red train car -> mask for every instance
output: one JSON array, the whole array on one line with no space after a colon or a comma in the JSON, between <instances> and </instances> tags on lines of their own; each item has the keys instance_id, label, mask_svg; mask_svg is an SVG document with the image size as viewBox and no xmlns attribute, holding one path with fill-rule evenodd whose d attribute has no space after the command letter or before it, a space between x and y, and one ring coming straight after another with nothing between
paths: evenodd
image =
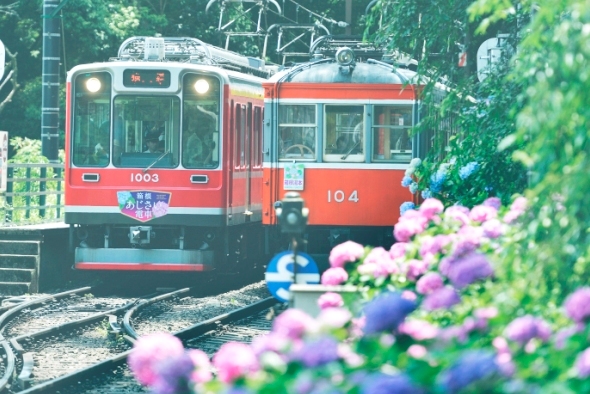
<instances>
[{"instance_id":1,"label":"red train car","mask_svg":"<svg viewBox=\"0 0 590 394\"><path fill-rule=\"evenodd\" d=\"M424 135L412 136L410 130L421 120L420 86L415 84L416 73L382 60L383 52L351 40L340 41L332 37L323 37L316 44L314 60L278 72L263 84L265 91L265 112L263 188L263 224L272 226L278 222L273 206L288 191L298 191L310 210L307 232L307 252L326 256L332 246L350 239L369 245L392 245L392 225L398 221L400 204L415 197L400 183L411 160L416 157L423 157L428 147L428 137Z\"/></svg>"},{"instance_id":2,"label":"red train car","mask_svg":"<svg viewBox=\"0 0 590 394\"><path fill-rule=\"evenodd\" d=\"M213 47L193 38L167 38L133 37L122 44L117 57L108 62L75 66L68 74L66 94L66 163L65 222L71 225L71 247L75 249L75 269L91 270L207 271L219 264L231 265L241 262L256 250L245 248L245 244L262 245L262 156L263 82L269 75L263 61Z\"/></svg>"}]
</instances>

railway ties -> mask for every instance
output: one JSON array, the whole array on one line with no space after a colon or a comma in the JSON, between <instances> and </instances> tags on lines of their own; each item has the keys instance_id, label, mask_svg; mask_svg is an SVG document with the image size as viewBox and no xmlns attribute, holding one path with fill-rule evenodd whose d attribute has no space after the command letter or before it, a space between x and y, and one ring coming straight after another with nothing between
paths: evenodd
<instances>
[{"instance_id":1,"label":"railway ties","mask_svg":"<svg viewBox=\"0 0 590 394\"><path fill-rule=\"evenodd\" d=\"M197 338L205 333L214 336L218 347L222 344L221 340L239 340L248 342L255 337L269 331L271 323L267 318L269 308L277 303L269 295L262 282L239 290L212 297L196 298L187 295L188 288L124 303L119 302L117 308L103 307L101 311L92 313L93 307L86 296L64 297L69 302L59 307L53 302L37 308L30 305L19 309L26 312L20 317L10 309L5 314L10 312L13 316L10 326L0 326L0 332L6 333L7 348L14 353L12 357L6 356L0 366L0 373L7 369L7 360L13 360L14 365L1 392L12 393L116 393L147 392L133 378L127 367L126 360L132 348L133 337L159 331L168 331L180 337L191 348L197 343L203 343L203 338ZM34 311L50 320L50 308L58 317L64 309L78 312L78 317L71 316L68 322L34 331L19 326L19 322L31 321L24 318ZM240 334L227 336L234 325ZM252 324L252 315L256 315L260 322ZM82 303L76 304L71 299L78 299ZM94 302L107 303L104 298ZM243 323L234 323L245 318ZM223 332L222 337L214 332ZM82 318L82 310L87 312Z\"/></svg>"}]
</instances>

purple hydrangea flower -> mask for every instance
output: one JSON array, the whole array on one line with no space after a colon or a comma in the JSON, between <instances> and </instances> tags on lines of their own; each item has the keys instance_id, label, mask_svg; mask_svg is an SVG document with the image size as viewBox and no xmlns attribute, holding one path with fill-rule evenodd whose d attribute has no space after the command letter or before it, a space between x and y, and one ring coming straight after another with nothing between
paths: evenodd
<instances>
[{"instance_id":1,"label":"purple hydrangea flower","mask_svg":"<svg viewBox=\"0 0 590 394\"><path fill-rule=\"evenodd\" d=\"M179 356L166 359L161 361L156 367L156 371L158 378L150 388L156 394L166 394L189 393L190 378L194 368L193 362L190 356L185 352Z\"/></svg>"},{"instance_id":2,"label":"purple hydrangea flower","mask_svg":"<svg viewBox=\"0 0 590 394\"><path fill-rule=\"evenodd\" d=\"M291 360L299 361L304 365L311 368L321 366L339 359L338 352L338 341L331 337L326 336L306 343L297 351L291 355Z\"/></svg>"},{"instance_id":3,"label":"purple hydrangea flower","mask_svg":"<svg viewBox=\"0 0 590 394\"><path fill-rule=\"evenodd\" d=\"M587 320L590 316L590 287L583 287L578 289L572 294L568 296L564 304L565 309L567 314L570 318L576 322L583 322Z\"/></svg>"},{"instance_id":4,"label":"purple hydrangea flower","mask_svg":"<svg viewBox=\"0 0 590 394\"><path fill-rule=\"evenodd\" d=\"M332 267L343 267L346 263L350 262L354 262L360 259L364 254L364 249L363 245L356 243L352 241L347 241L334 247L331 251L329 257L329 262Z\"/></svg>"},{"instance_id":5,"label":"purple hydrangea flower","mask_svg":"<svg viewBox=\"0 0 590 394\"><path fill-rule=\"evenodd\" d=\"M458 304L461 300L457 292L453 287L449 286L444 287L434 291L427 296L424 300L422 306L427 310L443 309L447 309L454 305Z\"/></svg>"},{"instance_id":6,"label":"purple hydrangea flower","mask_svg":"<svg viewBox=\"0 0 590 394\"><path fill-rule=\"evenodd\" d=\"M446 393L453 394L458 393L469 387L474 389L474 392L486 392L486 390L496 385L496 379L501 378L501 374L493 353L481 351L468 351L461 356L450 368L442 372L439 379L442 390Z\"/></svg>"},{"instance_id":7,"label":"purple hydrangea flower","mask_svg":"<svg viewBox=\"0 0 590 394\"><path fill-rule=\"evenodd\" d=\"M406 275L409 280L414 281L423 274L427 272L429 264L423 260L413 259L407 262L407 271Z\"/></svg>"},{"instance_id":8,"label":"purple hydrangea flower","mask_svg":"<svg viewBox=\"0 0 590 394\"><path fill-rule=\"evenodd\" d=\"M321 277L321 283L325 285L340 285L348 280L348 274L344 268L340 267L331 267L324 272Z\"/></svg>"},{"instance_id":9,"label":"purple hydrangea flower","mask_svg":"<svg viewBox=\"0 0 590 394\"><path fill-rule=\"evenodd\" d=\"M491 206L479 205L474 207L473 207L469 215L471 219L477 222L484 222L488 220L493 219L497 217L497 210Z\"/></svg>"},{"instance_id":10,"label":"purple hydrangea flower","mask_svg":"<svg viewBox=\"0 0 590 394\"><path fill-rule=\"evenodd\" d=\"M493 219L486 221L482 226L483 232L486 237L494 239L497 238L503 234L503 228L502 224L499 220L495 219Z\"/></svg>"},{"instance_id":11,"label":"purple hydrangea flower","mask_svg":"<svg viewBox=\"0 0 590 394\"><path fill-rule=\"evenodd\" d=\"M496 197L489 197L484 201L482 205L492 207L496 209L497 210L499 210L502 204L500 198Z\"/></svg>"},{"instance_id":12,"label":"purple hydrangea flower","mask_svg":"<svg viewBox=\"0 0 590 394\"><path fill-rule=\"evenodd\" d=\"M402 374L392 375L388 375L381 373L374 373L366 377L361 385L361 394L389 394L393 393L398 394L420 394L425 392L413 383L408 377Z\"/></svg>"},{"instance_id":13,"label":"purple hydrangea flower","mask_svg":"<svg viewBox=\"0 0 590 394\"><path fill-rule=\"evenodd\" d=\"M393 331L403 322L407 315L413 311L416 307L415 302L403 298L399 292L388 292L375 298L365 306L363 310L365 318L365 324L363 330L365 334L373 334L385 331Z\"/></svg>"},{"instance_id":14,"label":"purple hydrangea flower","mask_svg":"<svg viewBox=\"0 0 590 394\"><path fill-rule=\"evenodd\" d=\"M438 273L432 272L428 272L419 279L416 284L416 291L421 294L428 294L443 287L444 285L442 277Z\"/></svg>"},{"instance_id":15,"label":"purple hydrangea flower","mask_svg":"<svg viewBox=\"0 0 590 394\"><path fill-rule=\"evenodd\" d=\"M454 261L449 267L447 276L454 286L458 288L462 288L480 279L491 277L494 273L493 269L487 259L485 255L473 252L465 256Z\"/></svg>"},{"instance_id":16,"label":"purple hydrangea flower","mask_svg":"<svg viewBox=\"0 0 590 394\"><path fill-rule=\"evenodd\" d=\"M523 345L525 344L534 338L538 338L543 341L547 341L551 335L551 329L547 323L543 319L534 317L529 315L528 315L514 319L506 328L506 336L511 340L519 343Z\"/></svg>"},{"instance_id":17,"label":"purple hydrangea flower","mask_svg":"<svg viewBox=\"0 0 590 394\"><path fill-rule=\"evenodd\" d=\"M578 374L578 377L584 379L590 376L590 348L587 349L580 353L577 358L575 362L575 368Z\"/></svg>"}]
</instances>

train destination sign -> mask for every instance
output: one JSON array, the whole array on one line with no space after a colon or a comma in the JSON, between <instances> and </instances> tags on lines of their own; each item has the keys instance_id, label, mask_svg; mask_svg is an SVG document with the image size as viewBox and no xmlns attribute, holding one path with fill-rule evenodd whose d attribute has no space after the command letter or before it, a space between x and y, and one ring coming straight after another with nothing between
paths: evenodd
<instances>
[{"instance_id":1,"label":"train destination sign","mask_svg":"<svg viewBox=\"0 0 590 394\"><path fill-rule=\"evenodd\" d=\"M170 71L166 70L148 70L128 69L123 71L123 85L126 87L155 88L166 88L170 87Z\"/></svg>"},{"instance_id":2,"label":"train destination sign","mask_svg":"<svg viewBox=\"0 0 590 394\"><path fill-rule=\"evenodd\" d=\"M141 222L146 222L152 219L166 215L170 204L171 193L150 191L117 191L117 197L120 211L123 215L128 216Z\"/></svg>"}]
</instances>

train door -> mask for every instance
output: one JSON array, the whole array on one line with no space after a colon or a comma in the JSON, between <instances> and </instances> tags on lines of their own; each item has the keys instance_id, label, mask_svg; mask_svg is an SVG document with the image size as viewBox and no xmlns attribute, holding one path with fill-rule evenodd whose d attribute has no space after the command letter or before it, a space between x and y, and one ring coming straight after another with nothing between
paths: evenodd
<instances>
[{"instance_id":1,"label":"train door","mask_svg":"<svg viewBox=\"0 0 590 394\"><path fill-rule=\"evenodd\" d=\"M227 176L226 176L228 187L227 193L228 203L228 213L229 217L233 217L233 182L234 184L233 176L235 165L235 158L236 134L236 118L237 112L234 112L234 101L232 100L230 104L230 108L227 112L229 115L229 121L227 137L228 143L227 151L226 172Z\"/></svg>"},{"instance_id":2,"label":"train door","mask_svg":"<svg viewBox=\"0 0 590 394\"><path fill-rule=\"evenodd\" d=\"M252 123L252 103L248 103L247 106L245 130L244 136L245 172L246 179L245 192L245 217L246 221L249 221L251 212L251 208L252 172L253 163L252 161L254 157L253 152L253 143L254 139L252 135L253 130Z\"/></svg>"},{"instance_id":3,"label":"train door","mask_svg":"<svg viewBox=\"0 0 590 394\"><path fill-rule=\"evenodd\" d=\"M247 179L245 175L246 159L246 105L242 104L236 103L235 107L234 128L233 132L234 136L233 163L233 178L231 182L233 185L232 192L233 214L233 223L236 224L243 222L243 215L236 217L235 213L244 212L246 201L246 191Z\"/></svg>"}]
</instances>

